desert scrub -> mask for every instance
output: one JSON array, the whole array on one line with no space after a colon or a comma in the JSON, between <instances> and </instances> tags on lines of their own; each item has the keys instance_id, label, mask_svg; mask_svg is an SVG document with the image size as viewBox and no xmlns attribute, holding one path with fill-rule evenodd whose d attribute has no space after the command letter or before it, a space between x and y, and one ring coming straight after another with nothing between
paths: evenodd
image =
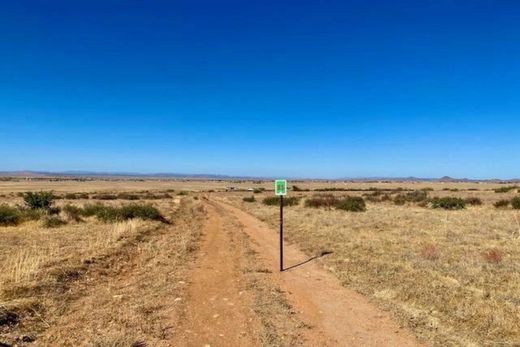
<instances>
[{"instance_id":1,"label":"desert scrub","mask_svg":"<svg viewBox=\"0 0 520 347\"><path fill-rule=\"evenodd\" d=\"M89 204L84 207L80 213L84 216L94 216L104 222L117 222L137 218L144 220L152 220L156 221L167 222L158 209L149 204L136 204L124 205L120 207L105 206L101 204Z\"/></svg>"},{"instance_id":2,"label":"desert scrub","mask_svg":"<svg viewBox=\"0 0 520 347\"><path fill-rule=\"evenodd\" d=\"M61 226L67 224L66 221L62 220L60 217L56 216L47 216L43 221L43 226L46 228L56 228Z\"/></svg>"},{"instance_id":3,"label":"desert scrub","mask_svg":"<svg viewBox=\"0 0 520 347\"><path fill-rule=\"evenodd\" d=\"M366 205L364 199L361 197L345 197L337 202L335 206L337 209L352 212L362 212L366 211Z\"/></svg>"},{"instance_id":4,"label":"desert scrub","mask_svg":"<svg viewBox=\"0 0 520 347\"><path fill-rule=\"evenodd\" d=\"M138 200L141 198L138 195L129 193L119 193L117 196L118 199L127 200Z\"/></svg>"},{"instance_id":5,"label":"desert scrub","mask_svg":"<svg viewBox=\"0 0 520 347\"><path fill-rule=\"evenodd\" d=\"M97 194L92 196L92 199L103 200L116 200L118 198L117 195L111 194Z\"/></svg>"},{"instance_id":6,"label":"desert scrub","mask_svg":"<svg viewBox=\"0 0 520 347\"><path fill-rule=\"evenodd\" d=\"M414 190L416 191L409 192L405 194L398 194L394 199L394 203L397 205L403 205L408 202L413 202L417 203L426 201L428 197L428 192L425 190Z\"/></svg>"},{"instance_id":7,"label":"desert scrub","mask_svg":"<svg viewBox=\"0 0 520 347\"><path fill-rule=\"evenodd\" d=\"M467 205L478 206L482 205L482 200L480 198L476 197L470 197L465 199L465 202Z\"/></svg>"},{"instance_id":8,"label":"desert scrub","mask_svg":"<svg viewBox=\"0 0 520 347\"><path fill-rule=\"evenodd\" d=\"M519 188L516 186L507 186L505 187L501 187L494 190L496 194L497 193L507 193L513 190Z\"/></svg>"},{"instance_id":9,"label":"desert scrub","mask_svg":"<svg viewBox=\"0 0 520 347\"><path fill-rule=\"evenodd\" d=\"M63 211L66 215L68 219L76 222L80 222L84 220L82 220L82 216L84 212L84 210L77 206L72 205L68 204L69 205L65 205L62 209Z\"/></svg>"},{"instance_id":10,"label":"desert scrub","mask_svg":"<svg viewBox=\"0 0 520 347\"><path fill-rule=\"evenodd\" d=\"M452 197L443 197L441 198L435 198L431 200L431 206L436 209L441 208L447 210L455 210L464 209L466 204L465 200L460 198Z\"/></svg>"},{"instance_id":11,"label":"desert scrub","mask_svg":"<svg viewBox=\"0 0 520 347\"><path fill-rule=\"evenodd\" d=\"M336 206L339 200L331 194L323 194L321 195L316 195L312 197L305 200L305 207L317 208L324 207L330 208Z\"/></svg>"},{"instance_id":12,"label":"desert scrub","mask_svg":"<svg viewBox=\"0 0 520 347\"><path fill-rule=\"evenodd\" d=\"M509 205L511 201L506 199L502 199L494 203L494 207L497 208L507 208Z\"/></svg>"},{"instance_id":13,"label":"desert scrub","mask_svg":"<svg viewBox=\"0 0 520 347\"><path fill-rule=\"evenodd\" d=\"M23 195L24 201L27 207L34 210L39 209L45 209L47 210L51 208L53 204L56 197L54 196L52 192L28 192Z\"/></svg>"},{"instance_id":14,"label":"desert scrub","mask_svg":"<svg viewBox=\"0 0 520 347\"><path fill-rule=\"evenodd\" d=\"M516 197L511 200L511 205L513 209L520 209L520 197Z\"/></svg>"},{"instance_id":15,"label":"desert scrub","mask_svg":"<svg viewBox=\"0 0 520 347\"><path fill-rule=\"evenodd\" d=\"M263 204L269 206L279 206L280 204L280 198L276 196L274 197L267 197L263 199ZM297 197L284 197L283 201L283 205L286 206L294 206L299 204L299 200L301 200Z\"/></svg>"},{"instance_id":16,"label":"desert scrub","mask_svg":"<svg viewBox=\"0 0 520 347\"><path fill-rule=\"evenodd\" d=\"M5 204L1 204L3 205L0 205L0 226L9 226L18 225L21 221L21 216L19 210L13 207L9 206Z\"/></svg>"},{"instance_id":17,"label":"desert scrub","mask_svg":"<svg viewBox=\"0 0 520 347\"><path fill-rule=\"evenodd\" d=\"M250 196L252 197L244 197L243 200L245 202L255 202L256 200L254 196Z\"/></svg>"}]
</instances>

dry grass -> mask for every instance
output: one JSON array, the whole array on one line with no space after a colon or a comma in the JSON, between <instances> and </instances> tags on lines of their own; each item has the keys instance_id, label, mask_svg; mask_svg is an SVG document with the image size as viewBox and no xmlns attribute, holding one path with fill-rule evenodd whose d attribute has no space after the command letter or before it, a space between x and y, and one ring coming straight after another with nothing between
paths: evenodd
<instances>
[{"instance_id":1,"label":"dry grass","mask_svg":"<svg viewBox=\"0 0 520 347\"><path fill-rule=\"evenodd\" d=\"M353 288L370 297L384 307L392 311L421 338L437 346L477 346L520 345L520 228L518 211L496 209L490 204L458 211L444 211L411 206L396 206L391 203L369 203L365 213L349 213L344 211L307 208L300 206L285 209L286 234L289 241L296 243L310 255L318 254L324 250L330 250L334 253L323 260L325 266L347 286ZM243 204L239 197L225 197L275 227L278 221L278 209L256 203ZM484 200L491 200L487 194L503 195L485 191L479 195ZM465 197L467 193L448 192L448 195Z\"/></svg>"},{"instance_id":2,"label":"dry grass","mask_svg":"<svg viewBox=\"0 0 520 347\"><path fill-rule=\"evenodd\" d=\"M171 324L181 306L173 301L183 290L175 279L184 276L185 266L196 245L201 229L203 212L190 197L182 202L171 199L154 202L176 225L134 219L119 223L107 224L98 222L95 218L86 218L83 223L72 223L52 229L43 228L41 221L26 222L16 227L0 227L0 308L16 317L16 325L0 325L0 342L16 343L22 347L21 337L26 336L27 343L34 338L41 345L55 345L138 346L140 341L149 341L149 345L160 346L172 332L165 326ZM117 286L119 294L112 292ZM164 300L164 293L171 301Z\"/></svg>"}]
</instances>

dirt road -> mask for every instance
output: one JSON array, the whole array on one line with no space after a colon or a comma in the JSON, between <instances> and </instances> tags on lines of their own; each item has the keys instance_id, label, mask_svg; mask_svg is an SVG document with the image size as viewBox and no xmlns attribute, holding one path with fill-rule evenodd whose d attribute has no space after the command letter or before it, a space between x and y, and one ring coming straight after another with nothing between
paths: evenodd
<instances>
[{"instance_id":1,"label":"dirt road","mask_svg":"<svg viewBox=\"0 0 520 347\"><path fill-rule=\"evenodd\" d=\"M411 333L400 327L389 314L379 309L362 296L341 286L337 279L292 245L286 245L286 272L278 272L278 234L259 220L239 209L219 201L209 201L206 205L209 216L204 239L196 265L192 273L182 340L186 346L250 346L266 344L265 340L258 336L261 329L274 331L281 321L288 319L299 323L278 330L282 335L279 340L282 345L302 345L317 346L421 346ZM255 251L255 264L264 270L261 279L281 294L288 304L289 311L261 317L255 316L254 290L247 291L247 279L242 268L244 252L238 248L235 239L240 232L246 235L250 247ZM288 335L298 338L288 342Z\"/></svg>"}]
</instances>

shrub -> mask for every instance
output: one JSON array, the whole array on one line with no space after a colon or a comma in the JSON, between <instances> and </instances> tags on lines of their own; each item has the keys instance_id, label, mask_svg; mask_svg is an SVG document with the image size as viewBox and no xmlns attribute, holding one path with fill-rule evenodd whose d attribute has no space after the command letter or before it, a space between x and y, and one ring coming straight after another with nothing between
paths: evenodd
<instances>
[{"instance_id":1,"label":"shrub","mask_svg":"<svg viewBox=\"0 0 520 347\"><path fill-rule=\"evenodd\" d=\"M280 204L280 199L277 195L273 197L267 197L263 199L263 203L264 205L273 206L279 206ZM284 197L283 204L285 206L293 206L298 204L299 202L299 198L295 197Z\"/></svg>"},{"instance_id":2,"label":"shrub","mask_svg":"<svg viewBox=\"0 0 520 347\"><path fill-rule=\"evenodd\" d=\"M68 193L64 195L64 198L68 200L85 199L89 199L89 195L86 193Z\"/></svg>"},{"instance_id":3,"label":"shrub","mask_svg":"<svg viewBox=\"0 0 520 347\"><path fill-rule=\"evenodd\" d=\"M505 187L501 187L494 190L496 194L497 193L507 193L513 190L519 188L516 186L507 186Z\"/></svg>"},{"instance_id":4,"label":"shrub","mask_svg":"<svg viewBox=\"0 0 520 347\"><path fill-rule=\"evenodd\" d=\"M43 226L47 228L56 228L66 224L66 221L63 220L57 216L49 216L44 219L44 221Z\"/></svg>"},{"instance_id":5,"label":"shrub","mask_svg":"<svg viewBox=\"0 0 520 347\"><path fill-rule=\"evenodd\" d=\"M405 194L398 194L394 199L394 203L397 205L403 205L407 202L416 202L414 203L426 201L428 197L428 192L425 190L414 190L416 191L409 192Z\"/></svg>"},{"instance_id":6,"label":"shrub","mask_svg":"<svg viewBox=\"0 0 520 347\"><path fill-rule=\"evenodd\" d=\"M92 196L93 199L102 200L116 200L118 197L116 195L112 194L99 194Z\"/></svg>"},{"instance_id":7,"label":"shrub","mask_svg":"<svg viewBox=\"0 0 520 347\"><path fill-rule=\"evenodd\" d=\"M255 188L253 191L254 194L258 194L263 192L264 190L264 188Z\"/></svg>"},{"instance_id":8,"label":"shrub","mask_svg":"<svg viewBox=\"0 0 520 347\"><path fill-rule=\"evenodd\" d=\"M93 216L97 216L105 207L105 206L99 203L95 203L97 204L87 204L83 207L82 214L84 216L88 217Z\"/></svg>"},{"instance_id":9,"label":"shrub","mask_svg":"<svg viewBox=\"0 0 520 347\"><path fill-rule=\"evenodd\" d=\"M149 204L142 205L133 204L129 205L123 206L118 209L121 216L122 220L126 220L135 218L139 218L144 220L165 221L164 217L161 214L158 209L153 206Z\"/></svg>"},{"instance_id":10,"label":"shrub","mask_svg":"<svg viewBox=\"0 0 520 347\"><path fill-rule=\"evenodd\" d=\"M28 192L24 194L24 201L27 207L31 209L49 209L52 207L55 197L52 192Z\"/></svg>"},{"instance_id":11,"label":"shrub","mask_svg":"<svg viewBox=\"0 0 520 347\"><path fill-rule=\"evenodd\" d=\"M466 198L465 201L466 204L474 206L478 206L482 205L482 200L480 198L476 197L468 197L470 198Z\"/></svg>"},{"instance_id":12,"label":"shrub","mask_svg":"<svg viewBox=\"0 0 520 347\"><path fill-rule=\"evenodd\" d=\"M435 198L431 200L431 204L433 208L440 208L448 210L453 210L464 209L465 207L465 202L463 199L454 197L443 197L441 198Z\"/></svg>"},{"instance_id":13,"label":"shrub","mask_svg":"<svg viewBox=\"0 0 520 347\"><path fill-rule=\"evenodd\" d=\"M141 198L138 195L129 193L119 193L117 196L118 199L127 200L138 200Z\"/></svg>"},{"instance_id":14,"label":"shrub","mask_svg":"<svg viewBox=\"0 0 520 347\"><path fill-rule=\"evenodd\" d=\"M496 248L494 248L486 251L482 253L482 257L489 263L493 263L497 264L501 262L503 258L504 255L502 251Z\"/></svg>"},{"instance_id":15,"label":"shrub","mask_svg":"<svg viewBox=\"0 0 520 347\"><path fill-rule=\"evenodd\" d=\"M511 205L513 209L520 209L520 197L516 197L511 200Z\"/></svg>"},{"instance_id":16,"label":"shrub","mask_svg":"<svg viewBox=\"0 0 520 347\"><path fill-rule=\"evenodd\" d=\"M22 218L21 219L20 213L16 208L9 206L5 204L1 204L3 205L0 205L0 226L5 226L16 225L20 223Z\"/></svg>"},{"instance_id":17,"label":"shrub","mask_svg":"<svg viewBox=\"0 0 520 347\"><path fill-rule=\"evenodd\" d=\"M361 197L345 197L337 202L336 207L338 209L353 212L362 212L366 211L366 205L364 199Z\"/></svg>"},{"instance_id":18,"label":"shrub","mask_svg":"<svg viewBox=\"0 0 520 347\"><path fill-rule=\"evenodd\" d=\"M134 204L126 205L119 207L106 206L99 204L95 204L93 205L86 205L83 209L82 215L87 216L95 216L100 220L104 222L111 222L122 221L135 218L139 218L145 220L152 220L166 222L166 219L161 214L157 208L149 204L142 205Z\"/></svg>"},{"instance_id":19,"label":"shrub","mask_svg":"<svg viewBox=\"0 0 520 347\"><path fill-rule=\"evenodd\" d=\"M511 201L509 200L503 199L494 203L494 206L497 208L504 208L508 207Z\"/></svg>"},{"instance_id":20,"label":"shrub","mask_svg":"<svg viewBox=\"0 0 520 347\"><path fill-rule=\"evenodd\" d=\"M188 192L184 191L181 191L176 194L179 196L183 196L188 195Z\"/></svg>"},{"instance_id":21,"label":"shrub","mask_svg":"<svg viewBox=\"0 0 520 347\"><path fill-rule=\"evenodd\" d=\"M306 199L305 203L305 207L318 208L322 207L326 207L328 208L333 207L337 204L339 200L334 196L331 194L327 194L325 195L317 195L311 198Z\"/></svg>"},{"instance_id":22,"label":"shrub","mask_svg":"<svg viewBox=\"0 0 520 347\"><path fill-rule=\"evenodd\" d=\"M245 202L255 202L256 200L254 196L250 196L252 197L244 197L243 200Z\"/></svg>"},{"instance_id":23,"label":"shrub","mask_svg":"<svg viewBox=\"0 0 520 347\"><path fill-rule=\"evenodd\" d=\"M76 222L81 222L82 220L82 216L84 212L84 210L79 207L71 205L64 205L63 210L67 216L67 218Z\"/></svg>"}]
</instances>

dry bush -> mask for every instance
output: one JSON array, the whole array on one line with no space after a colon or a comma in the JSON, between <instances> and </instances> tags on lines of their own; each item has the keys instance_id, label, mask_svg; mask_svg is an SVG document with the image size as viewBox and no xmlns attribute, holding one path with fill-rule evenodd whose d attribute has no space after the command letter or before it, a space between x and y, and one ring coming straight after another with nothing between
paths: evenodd
<instances>
[{"instance_id":1,"label":"dry bush","mask_svg":"<svg viewBox=\"0 0 520 347\"><path fill-rule=\"evenodd\" d=\"M439 258L439 253L437 247L433 244L428 244L423 246L420 252L421 257L427 260L435 260Z\"/></svg>"},{"instance_id":2,"label":"dry bush","mask_svg":"<svg viewBox=\"0 0 520 347\"><path fill-rule=\"evenodd\" d=\"M470 197L465 199L465 203L468 205L474 206L478 206L482 205L482 200L480 198L476 197Z\"/></svg>"},{"instance_id":3,"label":"dry bush","mask_svg":"<svg viewBox=\"0 0 520 347\"><path fill-rule=\"evenodd\" d=\"M22 219L20 213L16 208L9 206L5 204L1 204L3 205L0 205L0 226L5 226L16 225L20 223Z\"/></svg>"},{"instance_id":4,"label":"dry bush","mask_svg":"<svg viewBox=\"0 0 520 347\"><path fill-rule=\"evenodd\" d=\"M514 197L511 201L511 205L513 209L520 209L520 197Z\"/></svg>"},{"instance_id":5,"label":"dry bush","mask_svg":"<svg viewBox=\"0 0 520 347\"><path fill-rule=\"evenodd\" d=\"M364 199L361 197L351 197L347 196L338 201L335 206L337 209L352 212L362 212L366 211L366 205Z\"/></svg>"},{"instance_id":6,"label":"dry bush","mask_svg":"<svg viewBox=\"0 0 520 347\"><path fill-rule=\"evenodd\" d=\"M510 200L503 199L494 203L494 207L499 208L507 208L511 202Z\"/></svg>"},{"instance_id":7,"label":"dry bush","mask_svg":"<svg viewBox=\"0 0 520 347\"><path fill-rule=\"evenodd\" d=\"M464 209L466 204L465 200L461 198L455 197L436 197L438 198L434 198L430 201L432 208L436 209L439 208L447 210L455 210Z\"/></svg>"},{"instance_id":8,"label":"dry bush","mask_svg":"<svg viewBox=\"0 0 520 347\"><path fill-rule=\"evenodd\" d=\"M497 264L502 262L504 255L503 251L500 250L500 249L494 248L486 251L482 253L482 255L483 259L489 263L492 263Z\"/></svg>"},{"instance_id":9,"label":"dry bush","mask_svg":"<svg viewBox=\"0 0 520 347\"><path fill-rule=\"evenodd\" d=\"M305 207L318 208L322 207L331 208L335 206L338 203L339 199L333 195L331 194L319 194L305 200Z\"/></svg>"}]
</instances>

